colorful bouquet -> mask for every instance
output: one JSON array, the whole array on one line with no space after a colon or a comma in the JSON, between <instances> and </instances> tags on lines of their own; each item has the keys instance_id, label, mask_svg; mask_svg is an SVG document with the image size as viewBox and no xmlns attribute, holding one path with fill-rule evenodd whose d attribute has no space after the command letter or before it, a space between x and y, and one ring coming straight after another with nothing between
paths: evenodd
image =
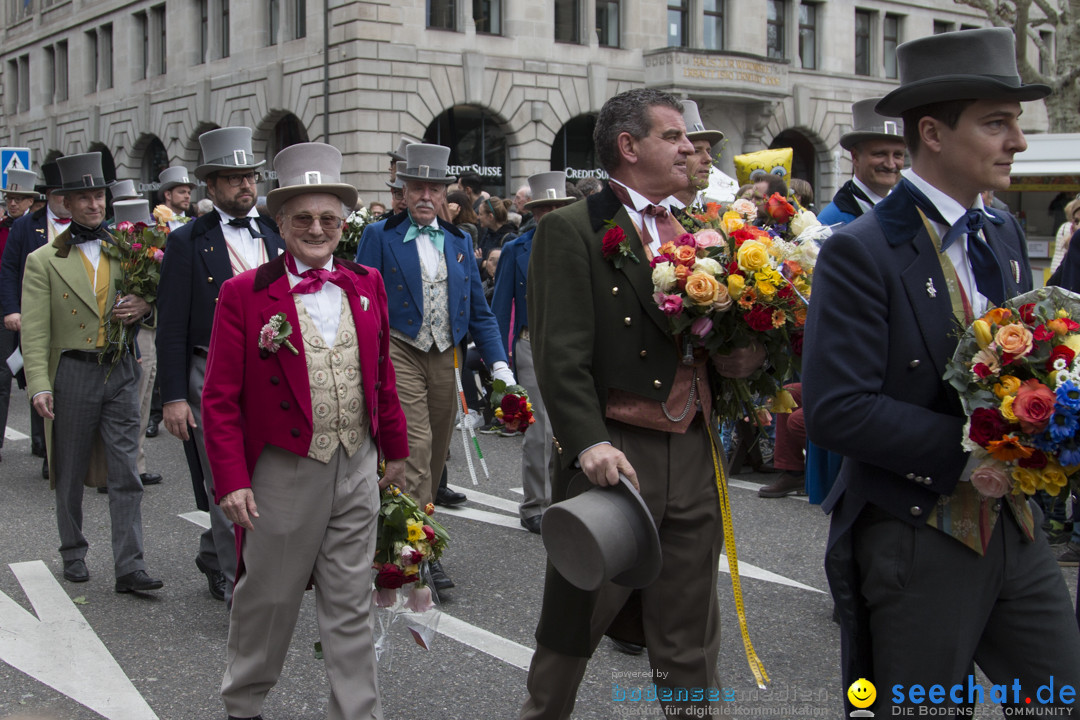
<instances>
[{"instance_id":1,"label":"colorful bouquet","mask_svg":"<svg viewBox=\"0 0 1080 720\"><path fill-rule=\"evenodd\" d=\"M726 380L718 395L717 411L726 417L742 417L750 412L754 397L778 397L784 383L798 367L813 270L817 255L817 244L786 240L778 233L750 225L758 210L751 201L738 200L726 209L710 202L703 213L688 214L701 229L683 234L662 246L651 262L654 300L668 318L673 333L680 338L684 351L684 362L693 363L694 355L724 353L755 342L766 348L768 370L760 369L745 380Z\"/></svg>"},{"instance_id":2,"label":"colorful bouquet","mask_svg":"<svg viewBox=\"0 0 1080 720\"><path fill-rule=\"evenodd\" d=\"M1029 495L1041 490L1056 496L1071 481L1077 485L1080 477L1080 376L1080 295L1060 288L1046 287L1013 298L974 321L964 332L944 377L958 391L968 418L962 441L964 449L972 453L972 463L977 463L969 480L985 496L1000 497L1008 492Z\"/></svg>"},{"instance_id":3,"label":"colorful bouquet","mask_svg":"<svg viewBox=\"0 0 1080 720\"><path fill-rule=\"evenodd\" d=\"M353 261L356 255L360 238L365 227L376 219L367 208L362 208L351 213L345 220L341 238L334 252L335 257Z\"/></svg>"},{"instance_id":4,"label":"colorful bouquet","mask_svg":"<svg viewBox=\"0 0 1080 720\"><path fill-rule=\"evenodd\" d=\"M398 591L406 585L413 585L404 607L414 612L423 613L433 606L431 591L423 578L423 571L428 563L439 558L449 542L448 532L433 518L434 506L430 503L422 512L411 497L392 484L382 491L377 528L376 551L373 566L376 571L375 583L375 604L379 607L392 607L397 601Z\"/></svg>"},{"instance_id":5,"label":"colorful bouquet","mask_svg":"<svg viewBox=\"0 0 1080 720\"><path fill-rule=\"evenodd\" d=\"M535 420L526 390L521 385L513 385L507 386L504 381L495 379L492 386L491 401L495 417L509 432L520 432L524 433Z\"/></svg>"}]
</instances>

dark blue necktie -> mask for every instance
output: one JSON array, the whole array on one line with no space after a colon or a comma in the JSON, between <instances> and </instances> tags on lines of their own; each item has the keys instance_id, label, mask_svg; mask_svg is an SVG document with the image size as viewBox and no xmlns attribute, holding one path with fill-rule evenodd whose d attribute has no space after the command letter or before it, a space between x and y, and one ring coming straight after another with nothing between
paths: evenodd
<instances>
[{"instance_id":1,"label":"dark blue necktie","mask_svg":"<svg viewBox=\"0 0 1080 720\"><path fill-rule=\"evenodd\" d=\"M941 251L945 252L958 237L964 235L968 236L967 253L978 291L994 305L1001 305L1007 298L1005 277L995 252L979 234L987 220L996 225L1004 224L1004 220L978 209L969 209L959 220L948 229L941 241ZM912 183L903 178L908 191L914 199L916 204L930 220L943 225L949 224L929 199Z\"/></svg>"}]
</instances>

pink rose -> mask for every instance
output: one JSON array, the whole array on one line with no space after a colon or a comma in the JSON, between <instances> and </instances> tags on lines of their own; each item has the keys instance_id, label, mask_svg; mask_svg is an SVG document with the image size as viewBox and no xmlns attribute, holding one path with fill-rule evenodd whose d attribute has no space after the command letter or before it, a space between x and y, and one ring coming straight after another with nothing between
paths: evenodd
<instances>
[{"instance_id":1,"label":"pink rose","mask_svg":"<svg viewBox=\"0 0 1080 720\"><path fill-rule=\"evenodd\" d=\"M969 478L972 485L984 496L992 498L1000 498L1010 491L1011 483L1001 464L994 461L988 461L976 467Z\"/></svg>"},{"instance_id":2,"label":"pink rose","mask_svg":"<svg viewBox=\"0 0 1080 720\"><path fill-rule=\"evenodd\" d=\"M404 605L405 609L409 610L416 613L423 613L434 607L430 588L426 586L416 586L410 592L407 600Z\"/></svg>"},{"instance_id":3,"label":"pink rose","mask_svg":"<svg viewBox=\"0 0 1080 720\"><path fill-rule=\"evenodd\" d=\"M697 247L697 242L694 235L685 232L675 238L674 243L676 247L684 246Z\"/></svg>"},{"instance_id":4,"label":"pink rose","mask_svg":"<svg viewBox=\"0 0 1080 720\"><path fill-rule=\"evenodd\" d=\"M714 230L708 229L698 231L695 235L696 247L700 249L720 246L724 244L724 240L722 235Z\"/></svg>"},{"instance_id":5,"label":"pink rose","mask_svg":"<svg viewBox=\"0 0 1080 720\"><path fill-rule=\"evenodd\" d=\"M117 224L117 230L123 233L130 234L134 232L135 228L134 224L128 221L123 221Z\"/></svg>"},{"instance_id":6,"label":"pink rose","mask_svg":"<svg viewBox=\"0 0 1080 720\"><path fill-rule=\"evenodd\" d=\"M677 295L668 295L661 293L657 293L654 297L661 310L665 315L672 316L679 315L682 311L682 298Z\"/></svg>"},{"instance_id":7,"label":"pink rose","mask_svg":"<svg viewBox=\"0 0 1080 720\"><path fill-rule=\"evenodd\" d=\"M163 261L164 253L161 249L156 249L153 256L154 261L160 263Z\"/></svg>"},{"instance_id":8,"label":"pink rose","mask_svg":"<svg viewBox=\"0 0 1080 720\"><path fill-rule=\"evenodd\" d=\"M374 604L378 607L386 608L391 607L396 603L398 591L395 589L384 588L378 587L374 593Z\"/></svg>"},{"instance_id":9,"label":"pink rose","mask_svg":"<svg viewBox=\"0 0 1080 720\"><path fill-rule=\"evenodd\" d=\"M705 337L713 328L713 320L708 317L700 317L691 324L690 330L692 334L701 337Z\"/></svg>"},{"instance_id":10,"label":"pink rose","mask_svg":"<svg viewBox=\"0 0 1080 720\"><path fill-rule=\"evenodd\" d=\"M1020 422L1022 430L1026 433L1032 434L1041 432L1046 429L1053 414L1056 397L1055 393L1036 379L1029 379L1024 382L1017 392L1012 407L1013 412Z\"/></svg>"},{"instance_id":11,"label":"pink rose","mask_svg":"<svg viewBox=\"0 0 1080 720\"><path fill-rule=\"evenodd\" d=\"M133 250L137 251L142 249L143 245L140 243L132 243L132 250Z\"/></svg>"}]
</instances>

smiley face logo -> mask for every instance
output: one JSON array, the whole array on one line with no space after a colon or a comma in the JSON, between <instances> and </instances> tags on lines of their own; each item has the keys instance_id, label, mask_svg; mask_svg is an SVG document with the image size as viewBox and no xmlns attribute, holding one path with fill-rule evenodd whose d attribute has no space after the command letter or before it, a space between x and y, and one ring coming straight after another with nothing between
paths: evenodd
<instances>
[{"instance_id":1,"label":"smiley face logo","mask_svg":"<svg viewBox=\"0 0 1080 720\"><path fill-rule=\"evenodd\" d=\"M847 692L847 696L852 705L857 708L864 709L872 705L876 699L876 688L872 683L864 678L860 678L849 687Z\"/></svg>"}]
</instances>

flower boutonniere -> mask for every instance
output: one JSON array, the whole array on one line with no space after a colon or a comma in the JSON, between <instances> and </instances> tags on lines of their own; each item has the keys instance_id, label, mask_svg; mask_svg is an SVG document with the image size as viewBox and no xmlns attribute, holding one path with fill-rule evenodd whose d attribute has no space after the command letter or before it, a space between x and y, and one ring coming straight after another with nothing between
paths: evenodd
<instances>
[{"instance_id":1,"label":"flower boutonniere","mask_svg":"<svg viewBox=\"0 0 1080 720\"><path fill-rule=\"evenodd\" d=\"M605 259L611 260L616 268L621 269L627 257L635 263L641 262L632 251L628 240L623 230L612 220L606 220L605 224L608 228L602 239L602 254Z\"/></svg>"},{"instance_id":2,"label":"flower boutonniere","mask_svg":"<svg viewBox=\"0 0 1080 720\"><path fill-rule=\"evenodd\" d=\"M268 322L262 327L259 334L258 343L260 350L267 355L275 353L279 350L281 345L285 345L294 355L298 355L298 350L288 339L292 332L292 328L283 311L272 316Z\"/></svg>"}]
</instances>

